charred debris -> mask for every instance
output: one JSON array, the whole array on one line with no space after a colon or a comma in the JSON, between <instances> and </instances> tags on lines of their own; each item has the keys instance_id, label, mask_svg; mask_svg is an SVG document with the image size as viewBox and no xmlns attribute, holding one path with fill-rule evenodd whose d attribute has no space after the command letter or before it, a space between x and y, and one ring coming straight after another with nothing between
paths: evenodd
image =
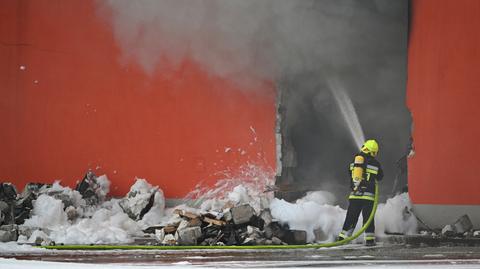
<instances>
[{"instance_id":1,"label":"charred debris","mask_svg":"<svg viewBox=\"0 0 480 269\"><path fill-rule=\"evenodd\" d=\"M174 220L166 225L151 226L143 230L143 237L134 237L134 242L129 244L142 245L198 245L207 246L230 245L268 245L307 244L307 236L305 231L290 230L288 225L282 224L272 219L269 209L265 209L259 213L255 212L254 208L248 204L234 205L228 202L221 210L198 213L187 209L174 209L173 214ZM0 242L16 241L20 235L30 238L35 230L40 230L47 235L52 231L43 228L23 226L24 222L32 216L34 202L40 195L45 194L62 201L69 220L73 222L79 217L74 202L70 196L52 188L52 184L34 183L27 184L21 193L17 193L16 187L10 183L0 183ZM148 195L130 191L119 203L124 212L134 221L141 220L143 216L153 208L155 196L157 190L153 188ZM81 206L94 207L105 200L100 185L94 173L89 171L77 185L75 189L86 203ZM39 245L52 245L57 244L44 236L38 236L33 243Z\"/></svg>"}]
</instances>

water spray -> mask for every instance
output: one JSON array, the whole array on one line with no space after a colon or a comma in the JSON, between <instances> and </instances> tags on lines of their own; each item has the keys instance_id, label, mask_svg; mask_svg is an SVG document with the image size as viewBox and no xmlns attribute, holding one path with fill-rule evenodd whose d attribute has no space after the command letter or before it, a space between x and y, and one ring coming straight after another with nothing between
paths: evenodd
<instances>
[{"instance_id":1,"label":"water spray","mask_svg":"<svg viewBox=\"0 0 480 269\"><path fill-rule=\"evenodd\" d=\"M341 85L337 78L328 78L327 81L330 89L334 97L336 102L340 109L342 115L347 125L352 138L354 143L357 148L361 147L365 140L365 136L362 128L359 121L358 116L351 100L351 99L345 90Z\"/></svg>"}]
</instances>

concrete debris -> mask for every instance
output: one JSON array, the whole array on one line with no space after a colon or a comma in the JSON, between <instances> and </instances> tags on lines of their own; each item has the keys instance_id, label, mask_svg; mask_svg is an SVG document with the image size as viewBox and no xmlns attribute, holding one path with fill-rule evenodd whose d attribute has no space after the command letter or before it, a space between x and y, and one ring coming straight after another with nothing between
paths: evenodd
<instances>
[{"instance_id":1,"label":"concrete debris","mask_svg":"<svg viewBox=\"0 0 480 269\"><path fill-rule=\"evenodd\" d=\"M469 236L472 229L473 229L473 225L468 215L462 215L455 223L446 225L442 230L441 233L443 236L450 237L462 237Z\"/></svg>"},{"instance_id":2,"label":"concrete debris","mask_svg":"<svg viewBox=\"0 0 480 269\"><path fill-rule=\"evenodd\" d=\"M473 233L473 237L476 237L480 238L480 230L475 231Z\"/></svg>"},{"instance_id":3,"label":"concrete debris","mask_svg":"<svg viewBox=\"0 0 480 269\"><path fill-rule=\"evenodd\" d=\"M258 212L249 204L241 204L227 203L226 205L210 211L175 209L173 218L166 224L151 226L143 230L144 236L137 233L133 239L133 244L162 245L198 245L211 246L234 245L265 245L306 244L306 231L291 230L287 225L278 222L273 219L270 210L266 209ZM88 171L82 180L77 185L75 190L59 188L58 182L52 185L37 183L28 183L22 192L18 195L14 185L7 183L0 183L0 241L20 241L40 245L56 244L49 239L50 230L37 227L28 227L23 225L26 219L30 218L33 211L33 205L40 195L48 195L63 202L63 209L69 222L74 224L80 218L88 217L91 212L96 209L99 203L105 201L105 183L102 177L97 177L92 171ZM153 208L157 207L156 196L163 197L161 190L148 184L145 180L138 179L127 194L118 204L121 208L131 219L138 221ZM321 240L324 235L321 230L316 232L317 240Z\"/></svg>"},{"instance_id":4,"label":"concrete debris","mask_svg":"<svg viewBox=\"0 0 480 269\"><path fill-rule=\"evenodd\" d=\"M306 244L307 242L307 238L306 231L300 230L290 230L287 234L284 241L288 244L301 245Z\"/></svg>"},{"instance_id":5,"label":"concrete debris","mask_svg":"<svg viewBox=\"0 0 480 269\"><path fill-rule=\"evenodd\" d=\"M244 205L238 206L231 209L232 218L234 223L234 224L238 225L248 223L254 215L254 210L250 205L246 204Z\"/></svg>"},{"instance_id":6,"label":"concrete debris","mask_svg":"<svg viewBox=\"0 0 480 269\"><path fill-rule=\"evenodd\" d=\"M98 184L97 180L97 176L91 171L89 170L84 177L77 185L75 189L77 191L81 194L83 199L87 202L87 205L94 205L98 204L99 200L100 200L97 194L99 189L101 188L100 184Z\"/></svg>"},{"instance_id":7,"label":"concrete debris","mask_svg":"<svg viewBox=\"0 0 480 269\"><path fill-rule=\"evenodd\" d=\"M272 222L273 218L271 214L271 213L270 209L267 209L263 210L260 214L260 218L264 221L264 225L268 225Z\"/></svg>"},{"instance_id":8,"label":"concrete debris","mask_svg":"<svg viewBox=\"0 0 480 269\"><path fill-rule=\"evenodd\" d=\"M212 211L200 213L195 213L180 209L173 210L183 221L165 226L153 226L144 230L145 233L155 234L154 236L159 244L168 245L200 245L207 246L230 245L273 245L288 244L284 242L290 242L296 244L306 244L306 231L290 231L287 224L286 226L272 220L271 213L267 210L262 211L259 215L256 215L254 209L249 205L246 204L230 208L224 208L217 212Z\"/></svg>"},{"instance_id":9,"label":"concrete debris","mask_svg":"<svg viewBox=\"0 0 480 269\"><path fill-rule=\"evenodd\" d=\"M183 229L179 229L177 230L175 238L179 245L197 245L197 240L202 236L202 232L200 227L196 226L198 227L188 227Z\"/></svg>"},{"instance_id":10,"label":"concrete debris","mask_svg":"<svg viewBox=\"0 0 480 269\"><path fill-rule=\"evenodd\" d=\"M127 193L127 197L123 199L120 203L120 205L124 211L128 216L134 220L138 220L142 219L145 214L152 208L155 200L156 188L148 192L135 191L131 191Z\"/></svg>"},{"instance_id":11,"label":"concrete debris","mask_svg":"<svg viewBox=\"0 0 480 269\"><path fill-rule=\"evenodd\" d=\"M4 225L0 226L0 242L3 242L16 241L18 237L18 226L13 224L9 224L11 225Z\"/></svg>"},{"instance_id":12,"label":"concrete debris","mask_svg":"<svg viewBox=\"0 0 480 269\"><path fill-rule=\"evenodd\" d=\"M0 186L0 225L5 224L11 224L15 222L14 212L14 208L17 195L16 187L10 183L1 183Z\"/></svg>"},{"instance_id":13,"label":"concrete debris","mask_svg":"<svg viewBox=\"0 0 480 269\"><path fill-rule=\"evenodd\" d=\"M272 238L271 240L273 245L282 245L283 243L280 239L276 237L272 237Z\"/></svg>"},{"instance_id":14,"label":"concrete debris","mask_svg":"<svg viewBox=\"0 0 480 269\"><path fill-rule=\"evenodd\" d=\"M457 235L456 234L454 227L455 226L453 226L449 224L447 225L443 228L441 234L442 232L442 235L449 237Z\"/></svg>"},{"instance_id":15,"label":"concrete debris","mask_svg":"<svg viewBox=\"0 0 480 269\"><path fill-rule=\"evenodd\" d=\"M473 226L473 225L468 215L462 215L453 225L454 227L456 232L459 233L464 233L472 230Z\"/></svg>"}]
</instances>

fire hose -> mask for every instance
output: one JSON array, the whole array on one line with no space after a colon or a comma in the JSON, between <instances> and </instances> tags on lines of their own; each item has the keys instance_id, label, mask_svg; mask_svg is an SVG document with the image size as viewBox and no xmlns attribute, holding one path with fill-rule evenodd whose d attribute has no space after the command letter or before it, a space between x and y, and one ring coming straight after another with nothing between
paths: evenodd
<instances>
[{"instance_id":1,"label":"fire hose","mask_svg":"<svg viewBox=\"0 0 480 269\"><path fill-rule=\"evenodd\" d=\"M295 245L238 245L228 246L224 245L220 246L162 246L136 245L63 245L41 246L41 248L63 250L184 250L207 249L246 249L244 250L253 249L307 249L324 248L340 246L358 238L369 226L373 220L377 209L378 201L378 184L375 184L375 197L372 211L366 223L355 233L351 236L339 241L319 244Z\"/></svg>"}]
</instances>

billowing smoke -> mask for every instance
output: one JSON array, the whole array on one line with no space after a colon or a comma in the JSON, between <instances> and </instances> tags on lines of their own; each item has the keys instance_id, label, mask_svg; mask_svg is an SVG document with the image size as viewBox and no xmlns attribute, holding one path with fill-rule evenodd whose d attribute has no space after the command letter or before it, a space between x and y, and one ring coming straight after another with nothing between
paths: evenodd
<instances>
[{"instance_id":1,"label":"billowing smoke","mask_svg":"<svg viewBox=\"0 0 480 269\"><path fill-rule=\"evenodd\" d=\"M384 165L389 183L384 184L383 193L390 193L397 170L395 162L406 152L410 133L410 115L405 106L408 0L243 0L239 1L217 0L108 0L97 2L99 13L111 23L116 41L122 52L122 64L139 64L148 75L167 70L176 70L186 60L195 62L211 75L228 79L246 85L264 80L274 81L279 91L279 105L282 109L282 121L283 148L293 154L294 161L283 165L292 169L292 180L282 176L286 181L302 182L338 193L346 193L346 168L358 146L351 137L350 130L329 88L333 79L339 87L344 88L354 107L366 137L379 139L381 148L380 160ZM357 133L362 130L354 126Z\"/></svg>"}]
</instances>

